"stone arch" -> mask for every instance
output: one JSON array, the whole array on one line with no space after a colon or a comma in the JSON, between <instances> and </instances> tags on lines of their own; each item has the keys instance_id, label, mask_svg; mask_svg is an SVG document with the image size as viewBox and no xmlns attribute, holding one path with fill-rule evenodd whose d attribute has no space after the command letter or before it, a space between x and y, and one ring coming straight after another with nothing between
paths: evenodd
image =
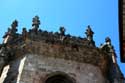
<instances>
[{"instance_id":1,"label":"stone arch","mask_svg":"<svg viewBox=\"0 0 125 83\"><path fill-rule=\"evenodd\" d=\"M56 72L49 74L45 80L44 83L76 83L74 79L67 74L62 72Z\"/></svg>"}]
</instances>

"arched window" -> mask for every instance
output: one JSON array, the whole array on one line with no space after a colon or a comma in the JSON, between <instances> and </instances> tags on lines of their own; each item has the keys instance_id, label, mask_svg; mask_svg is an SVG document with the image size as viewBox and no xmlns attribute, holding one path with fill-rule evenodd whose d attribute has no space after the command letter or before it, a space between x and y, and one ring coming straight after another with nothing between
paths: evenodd
<instances>
[{"instance_id":1,"label":"arched window","mask_svg":"<svg viewBox=\"0 0 125 83\"><path fill-rule=\"evenodd\" d=\"M51 76L46 79L45 83L75 83L73 81L69 76L60 74L56 74L56 75Z\"/></svg>"}]
</instances>

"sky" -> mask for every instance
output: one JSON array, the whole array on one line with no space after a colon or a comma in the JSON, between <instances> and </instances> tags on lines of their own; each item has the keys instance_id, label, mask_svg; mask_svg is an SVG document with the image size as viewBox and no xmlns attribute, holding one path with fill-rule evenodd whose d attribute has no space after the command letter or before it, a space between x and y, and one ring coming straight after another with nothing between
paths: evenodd
<instances>
[{"instance_id":1,"label":"sky","mask_svg":"<svg viewBox=\"0 0 125 83\"><path fill-rule=\"evenodd\" d=\"M94 41L96 42L96 46L99 47L101 43L105 43L105 39L108 35L110 37L115 48L116 53L118 58L117 59L120 68L124 74L125 76L125 63L121 63L120 60L119 40L119 36L118 19L118 0L0 0L0 43L2 43L2 37L7 30L8 26L9 28L13 20L17 19L19 23L18 30L19 34L20 33L22 32L22 28L25 27L29 30L32 26L32 18L36 15L38 15L40 17L41 23L40 28L43 30L52 31L54 32L59 31L59 27L63 25L66 29L66 33L69 34L82 37L85 37L85 31L88 25L90 25L95 34L94 35Z\"/></svg>"}]
</instances>

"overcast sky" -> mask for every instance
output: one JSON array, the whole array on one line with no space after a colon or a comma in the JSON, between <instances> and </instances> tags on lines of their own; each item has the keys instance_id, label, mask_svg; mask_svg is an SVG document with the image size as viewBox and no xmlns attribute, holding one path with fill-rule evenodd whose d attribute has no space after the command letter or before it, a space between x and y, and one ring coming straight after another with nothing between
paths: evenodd
<instances>
[{"instance_id":1,"label":"overcast sky","mask_svg":"<svg viewBox=\"0 0 125 83\"><path fill-rule=\"evenodd\" d=\"M78 36L85 37L85 35L84 33L86 29L87 25L90 25L95 33L94 35L94 39L96 43L97 46L100 46L101 43L104 43L105 39L105 37L109 36L111 39L116 51L118 58L118 64L119 64L121 69L125 76L125 64L122 64L120 61L119 41L118 21L118 0L0 0L0 41L2 44L2 37L7 30L8 26L9 28L13 20L17 19L19 21L18 32L21 32L23 27L25 27L28 29L30 29L32 24L32 18L36 15L38 15L40 17L41 23L40 28L44 30L57 32L60 26L65 26L66 30L66 33L70 33L72 35Z\"/></svg>"}]
</instances>

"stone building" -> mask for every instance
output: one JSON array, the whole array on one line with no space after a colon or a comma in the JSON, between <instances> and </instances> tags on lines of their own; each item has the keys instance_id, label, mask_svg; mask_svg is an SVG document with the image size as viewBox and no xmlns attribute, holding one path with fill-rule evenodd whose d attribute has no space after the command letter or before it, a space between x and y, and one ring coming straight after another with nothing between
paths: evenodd
<instances>
[{"instance_id":1,"label":"stone building","mask_svg":"<svg viewBox=\"0 0 125 83\"><path fill-rule=\"evenodd\" d=\"M33 18L32 30L31 28L28 32L25 27L24 29L23 27L22 34L16 33L17 29L16 28L18 24L18 23L15 19L11 26L5 34L3 38L4 38L3 42L0 46L0 83L125 83L123 74L122 73L117 63L115 51L112 44L111 45L111 40L108 36L105 40L105 43L100 46L101 47L96 47L95 44L93 37L94 33L91 28L92 27L88 26L85 33L87 37L83 38L74 36L72 36L69 34L65 34L66 29L64 27L60 27L60 32L49 32L39 29L40 21L38 15Z\"/></svg>"},{"instance_id":2,"label":"stone building","mask_svg":"<svg viewBox=\"0 0 125 83\"><path fill-rule=\"evenodd\" d=\"M120 45L121 49L121 53L120 51L121 55L120 53L121 57L121 62L124 62L125 64L125 0L119 0L119 29L120 33L119 31L120 38L120 42L122 43Z\"/></svg>"}]
</instances>

